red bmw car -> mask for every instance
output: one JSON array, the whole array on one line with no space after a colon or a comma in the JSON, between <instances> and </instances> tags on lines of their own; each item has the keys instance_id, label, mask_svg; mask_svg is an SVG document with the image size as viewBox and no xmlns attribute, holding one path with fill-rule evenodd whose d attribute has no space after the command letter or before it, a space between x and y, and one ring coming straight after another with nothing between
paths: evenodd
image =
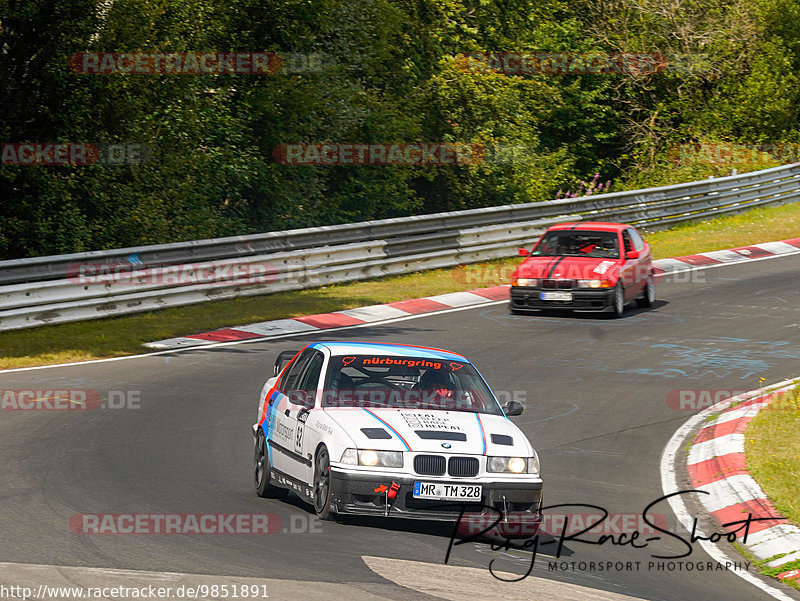
<instances>
[{"instance_id":1,"label":"red bmw car","mask_svg":"<svg viewBox=\"0 0 800 601\"><path fill-rule=\"evenodd\" d=\"M626 224L598 222L562 223L548 228L530 252L526 249L519 249L520 255L527 257L518 267L512 276L510 309L511 313L517 314L546 309L559 309L577 311L611 312L618 317L622 315L627 304L635 300L639 307L651 307L655 299L655 290L651 260L651 248L634 227Z\"/></svg>"}]
</instances>

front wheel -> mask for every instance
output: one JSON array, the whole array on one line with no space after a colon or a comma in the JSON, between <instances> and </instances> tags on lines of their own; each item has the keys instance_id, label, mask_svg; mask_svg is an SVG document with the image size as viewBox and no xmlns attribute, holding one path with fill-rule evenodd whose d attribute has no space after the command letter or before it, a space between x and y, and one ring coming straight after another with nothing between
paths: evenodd
<instances>
[{"instance_id":1,"label":"front wheel","mask_svg":"<svg viewBox=\"0 0 800 601\"><path fill-rule=\"evenodd\" d=\"M273 485L270 481L270 468L265 436L263 430L259 428L256 438L254 454L254 471L255 489L258 496L264 498L273 498L282 499L288 494L288 490Z\"/></svg>"},{"instance_id":2,"label":"front wheel","mask_svg":"<svg viewBox=\"0 0 800 601\"><path fill-rule=\"evenodd\" d=\"M315 511L319 519L324 520L333 520L333 515L331 508L331 498L332 496L330 482L330 461L327 449L324 445L317 453L315 462L313 486L314 484L314 505Z\"/></svg>"},{"instance_id":3,"label":"front wheel","mask_svg":"<svg viewBox=\"0 0 800 601\"><path fill-rule=\"evenodd\" d=\"M649 276L643 294L640 298L637 298L637 306L644 308L652 307L655 301L655 287L652 276Z\"/></svg>"},{"instance_id":4,"label":"front wheel","mask_svg":"<svg viewBox=\"0 0 800 601\"><path fill-rule=\"evenodd\" d=\"M618 282L614 289L613 302L612 309L613 307L613 316L617 318L622 317L625 307L624 295L624 291L621 282Z\"/></svg>"}]
</instances>

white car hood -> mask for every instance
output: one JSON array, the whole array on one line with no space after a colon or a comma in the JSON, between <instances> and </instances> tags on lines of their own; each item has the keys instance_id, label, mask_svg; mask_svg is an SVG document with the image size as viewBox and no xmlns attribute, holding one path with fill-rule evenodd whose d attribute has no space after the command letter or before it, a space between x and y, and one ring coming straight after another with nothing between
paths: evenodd
<instances>
[{"instance_id":1,"label":"white car hood","mask_svg":"<svg viewBox=\"0 0 800 601\"><path fill-rule=\"evenodd\" d=\"M504 456L532 456L532 447L524 434L510 420L503 416L458 411L430 410L405 410L389 408L367 410L360 408L332 408L325 412L343 428L361 449L393 450L423 452L497 455ZM456 440L465 436L466 440Z\"/></svg>"}]
</instances>

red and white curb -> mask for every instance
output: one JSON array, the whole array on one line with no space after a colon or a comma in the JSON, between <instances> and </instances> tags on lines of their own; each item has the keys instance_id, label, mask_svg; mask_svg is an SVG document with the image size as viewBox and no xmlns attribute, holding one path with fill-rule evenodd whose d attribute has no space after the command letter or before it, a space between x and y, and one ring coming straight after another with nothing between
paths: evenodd
<instances>
[{"instance_id":1,"label":"red and white curb","mask_svg":"<svg viewBox=\"0 0 800 601\"><path fill-rule=\"evenodd\" d=\"M781 516L755 480L748 473L745 462L745 430L752 419L781 393L794 389L797 383L781 382L776 389L754 391L733 397L715 405L701 413L711 417L698 432L689 450L687 461L689 477L693 488L710 494L696 496L721 525L742 520L750 513L754 519L765 519L751 523L746 543L742 541L742 532L737 532L737 537L755 558L762 561L781 555L765 564L770 567L777 567L800 558L800 529ZM782 579L798 579L797 569L778 575ZM733 526L728 531L734 531L740 526Z\"/></svg>"},{"instance_id":2,"label":"red and white curb","mask_svg":"<svg viewBox=\"0 0 800 601\"><path fill-rule=\"evenodd\" d=\"M254 339L261 339L290 334L380 322L396 318L435 312L447 309L481 305L509 299L509 285L503 285L462 292L457 292L422 298L301 317L268 321L146 343L146 347L153 349L172 349L207 345L215 343ZM800 238L787 240L654 261L654 272L659 280L668 274L703 269L730 263L742 262L796 253L800 253Z\"/></svg>"},{"instance_id":3,"label":"red and white curb","mask_svg":"<svg viewBox=\"0 0 800 601\"><path fill-rule=\"evenodd\" d=\"M416 299L399 301L381 305L374 305L322 314L269 321L217 330L211 332L147 343L147 347L157 349L188 347L238 340L266 338L288 334L303 332L310 332L342 327L381 322L393 319L457 308L491 303L509 298L508 286L497 286L464 292L457 292Z\"/></svg>"},{"instance_id":4,"label":"red and white curb","mask_svg":"<svg viewBox=\"0 0 800 601\"><path fill-rule=\"evenodd\" d=\"M702 269L733 263L738 263L796 253L800 250L800 237L781 241L764 243L724 250L713 251L691 255L654 261L654 271L657 277L664 274Z\"/></svg>"}]
</instances>

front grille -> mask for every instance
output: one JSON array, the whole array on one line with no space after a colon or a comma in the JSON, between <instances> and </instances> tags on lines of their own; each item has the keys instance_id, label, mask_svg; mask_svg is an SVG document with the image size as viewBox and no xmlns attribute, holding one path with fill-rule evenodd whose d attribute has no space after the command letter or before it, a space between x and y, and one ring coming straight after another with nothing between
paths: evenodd
<instances>
[{"instance_id":1,"label":"front grille","mask_svg":"<svg viewBox=\"0 0 800 601\"><path fill-rule=\"evenodd\" d=\"M448 470L449 476L460 477L473 477L478 474L479 466L478 459L473 457L453 457L449 461Z\"/></svg>"},{"instance_id":2,"label":"front grille","mask_svg":"<svg viewBox=\"0 0 800 601\"><path fill-rule=\"evenodd\" d=\"M549 290L572 290L575 286L575 280L568 279L564 280L554 279L543 279L542 282L542 288Z\"/></svg>"},{"instance_id":3,"label":"front grille","mask_svg":"<svg viewBox=\"0 0 800 601\"><path fill-rule=\"evenodd\" d=\"M414 459L414 468L416 473L423 475L432 475L437 476L444 475L446 462L444 456L428 455L417 455Z\"/></svg>"}]
</instances>

